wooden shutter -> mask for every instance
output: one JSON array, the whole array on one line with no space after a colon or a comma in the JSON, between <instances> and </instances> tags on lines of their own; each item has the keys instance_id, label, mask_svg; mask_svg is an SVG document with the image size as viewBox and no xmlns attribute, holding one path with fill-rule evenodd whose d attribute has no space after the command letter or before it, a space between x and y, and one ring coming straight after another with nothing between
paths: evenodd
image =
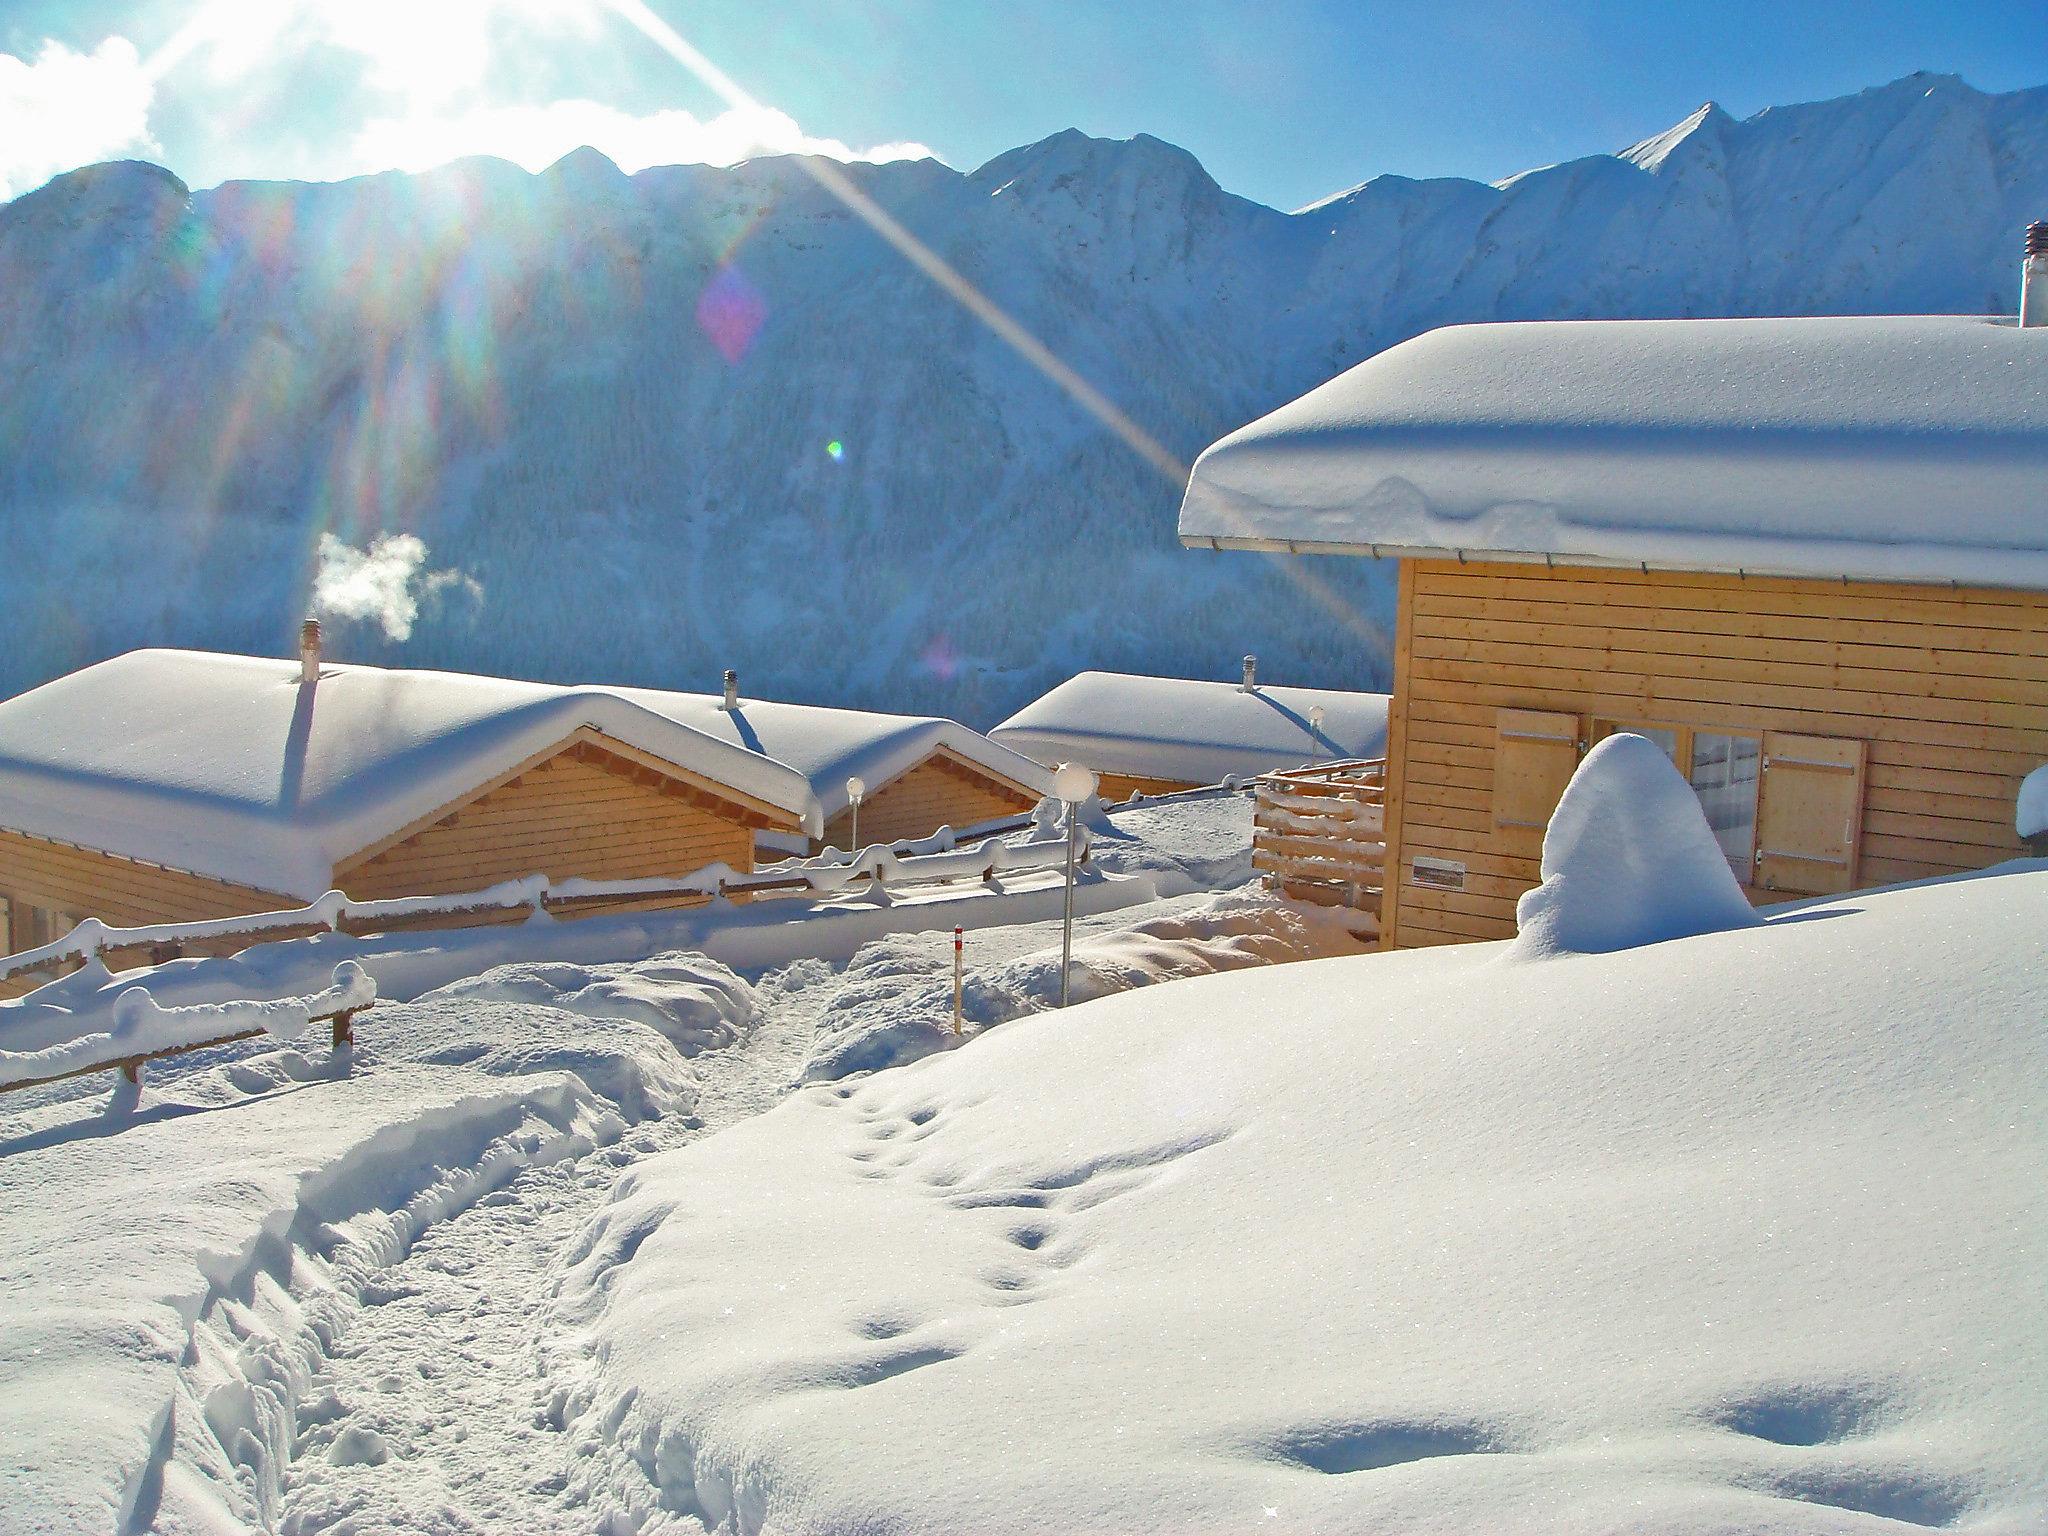
<instances>
[{"instance_id":1,"label":"wooden shutter","mask_svg":"<svg viewBox=\"0 0 2048 1536\"><path fill-rule=\"evenodd\" d=\"M1513 845L1539 848L1544 829L1580 759L1580 722L1576 715L1508 709L1502 709L1497 718L1492 810L1495 832Z\"/></svg>"},{"instance_id":2,"label":"wooden shutter","mask_svg":"<svg viewBox=\"0 0 2048 1536\"><path fill-rule=\"evenodd\" d=\"M1763 769L1759 799L1755 883L1765 890L1818 894L1852 890L1856 882L1864 791L1866 743L1856 740L1767 732L1763 738Z\"/></svg>"}]
</instances>

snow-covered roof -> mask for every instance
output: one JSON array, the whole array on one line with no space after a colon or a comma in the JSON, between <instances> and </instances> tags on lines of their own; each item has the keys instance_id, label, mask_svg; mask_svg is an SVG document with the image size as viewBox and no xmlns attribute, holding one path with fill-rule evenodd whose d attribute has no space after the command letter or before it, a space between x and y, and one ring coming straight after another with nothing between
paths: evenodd
<instances>
[{"instance_id":1,"label":"snow-covered roof","mask_svg":"<svg viewBox=\"0 0 2048 1536\"><path fill-rule=\"evenodd\" d=\"M741 698L737 711L725 709L722 696L620 687L606 690L688 727L784 763L806 776L825 816L833 816L847 807L846 780L860 776L871 793L942 748L1041 797L1051 792L1051 774L1041 764L954 720Z\"/></svg>"},{"instance_id":2,"label":"snow-covered roof","mask_svg":"<svg viewBox=\"0 0 2048 1536\"><path fill-rule=\"evenodd\" d=\"M0 826L306 899L328 889L334 864L586 726L686 771L789 813L814 832L821 821L808 781L796 769L692 728L609 690L557 686L449 673L326 664L311 692L301 689L298 662L189 651L146 650L115 657L0 703Z\"/></svg>"},{"instance_id":3,"label":"snow-covered roof","mask_svg":"<svg viewBox=\"0 0 2048 1536\"><path fill-rule=\"evenodd\" d=\"M1460 553L1467 556L2048 589L2048 331L1965 317L1838 318L1539 322L1445 327L1391 348L1211 446L1195 464L1179 521L1188 545L1385 554Z\"/></svg>"},{"instance_id":4,"label":"snow-covered roof","mask_svg":"<svg viewBox=\"0 0 2048 1536\"><path fill-rule=\"evenodd\" d=\"M1321 759L1376 757L1385 751L1388 695L1374 693L1261 685L1250 694L1234 683L1088 671L1064 682L990 731L993 738L1042 762L1076 761L1098 772L1212 783L1229 776L1264 772ZM1324 710L1320 733L1311 740L1310 710Z\"/></svg>"}]
</instances>

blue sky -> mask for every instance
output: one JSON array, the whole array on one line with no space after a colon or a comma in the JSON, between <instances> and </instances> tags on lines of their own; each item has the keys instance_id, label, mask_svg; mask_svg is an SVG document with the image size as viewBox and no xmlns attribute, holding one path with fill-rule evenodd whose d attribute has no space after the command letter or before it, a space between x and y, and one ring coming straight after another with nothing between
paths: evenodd
<instances>
[{"instance_id":1,"label":"blue sky","mask_svg":"<svg viewBox=\"0 0 2048 1536\"><path fill-rule=\"evenodd\" d=\"M627 165L808 147L843 156L931 151L960 168L1070 125L1111 137L1147 131L1192 149L1228 189L1291 208L1382 172L1495 178L1536 164L1613 149L1663 128L1711 97L1741 116L1769 104L1842 94L1920 69L1957 73L1986 91L2048 84L2048 1L1679 3L1249 0L645 0L752 98L739 107L696 80L599 0L0 0L0 196L17 194L67 166L122 154L157 159L199 187L237 176L330 177L490 151L534 165L589 139Z\"/></svg>"}]
</instances>

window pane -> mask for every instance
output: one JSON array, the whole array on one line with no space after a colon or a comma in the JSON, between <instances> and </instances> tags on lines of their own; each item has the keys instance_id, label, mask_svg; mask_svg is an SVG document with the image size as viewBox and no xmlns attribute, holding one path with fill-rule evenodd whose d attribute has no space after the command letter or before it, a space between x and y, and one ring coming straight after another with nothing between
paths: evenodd
<instances>
[{"instance_id":1,"label":"window pane","mask_svg":"<svg viewBox=\"0 0 2048 1536\"><path fill-rule=\"evenodd\" d=\"M1694 734L1691 781L1709 824L1738 879L1746 884L1751 880L1760 769L1760 741L1753 737L1700 731Z\"/></svg>"}]
</instances>

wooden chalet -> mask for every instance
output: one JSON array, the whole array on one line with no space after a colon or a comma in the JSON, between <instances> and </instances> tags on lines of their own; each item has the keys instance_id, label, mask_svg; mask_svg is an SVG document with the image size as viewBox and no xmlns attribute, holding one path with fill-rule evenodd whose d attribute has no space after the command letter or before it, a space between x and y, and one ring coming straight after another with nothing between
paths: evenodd
<instances>
[{"instance_id":1,"label":"wooden chalet","mask_svg":"<svg viewBox=\"0 0 2048 1536\"><path fill-rule=\"evenodd\" d=\"M1954 317L1522 323L1449 327L1394 347L1211 447L1195 466L1179 525L1189 547L1360 555L1400 562L1388 753L1382 942L1407 947L1513 935L1517 898L1537 882L1543 832L1563 787L1592 743L1623 729L1655 740L1689 779L1736 875L1758 903L1979 868L2021 854L2013 810L2022 777L2048 759L2048 330Z\"/></svg>"},{"instance_id":2,"label":"wooden chalet","mask_svg":"<svg viewBox=\"0 0 2048 1536\"><path fill-rule=\"evenodd\" d=\"M742 698L735 675L729 673L725 692L713 695L630 688L609 690L692 729L796 768L809 781L822 818L821 830L807 841L767 830L760 837L763 858L852 846L855 818L848 782L858 778L865 789L858 815L858 839L863 846L925 837L946 826L957 831L1030 812L1051 790L1051 773L1041 764L951 719Z\"/></svg>"},{"instance_id":3,"label":"wooden chalet","mask_svg":"<svg viewBox=\"0 0 2048 1536\"><path fill-rule=\"evenodd\" d=\"M823 826L809 783L796 769L679 723L616 693L451 674L323 664L313 634L300 662L178 651L130 652L0 703L0 952L21 952L60 937L87 915L122 927L291 908L336 888L357 899L473 891L530 874L598 879L678 876L717 862L753 869L757 835L808 838Z\"/></svg>"},{"instance_id":4,"label":"wooden chalet","mask_svg":"<svg viewBox=\"0 0 2048 1536\"><path fill-rule=\"evenodd\" d=\"M1072 760L1099 774L1102 798L1109 801L1174 792L1318 762L1378 757L1385 753L1388 695L1347 690L1275 686L1258 681L1255 658L1245 657L1241 680L1228 682L1089 671L1060 684L989 732L991 739L1047 766Z\"/></svg>"}]
</instances>

